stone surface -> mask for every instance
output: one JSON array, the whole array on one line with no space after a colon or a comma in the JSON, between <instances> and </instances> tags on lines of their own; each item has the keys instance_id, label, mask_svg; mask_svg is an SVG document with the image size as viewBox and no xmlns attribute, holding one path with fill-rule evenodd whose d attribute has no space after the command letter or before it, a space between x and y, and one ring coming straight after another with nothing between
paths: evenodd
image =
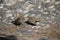
<instances>
[{"instance_id":1,"label":"stone surface","mask_svg":"<svg viewBox=\"0 0 60 40\"><path fill-rule=\"evenodd\" d=\"M17 35L15 36L19 39L17 40L60 40L60 7L59 9L60 5L60 1L58 0L6 0L1 3L0 4L0 34L13 35ZM17 23L21 22L21 25L17 26L12 23L12 21L15 21ZM28 21L30 22L29 25L25 22ZM35 25L30 25L32 24L37 24ZM19 18L21 19L18 19ZM16 20L17 19L19 20Z\"/></svg>"}]
</instances>

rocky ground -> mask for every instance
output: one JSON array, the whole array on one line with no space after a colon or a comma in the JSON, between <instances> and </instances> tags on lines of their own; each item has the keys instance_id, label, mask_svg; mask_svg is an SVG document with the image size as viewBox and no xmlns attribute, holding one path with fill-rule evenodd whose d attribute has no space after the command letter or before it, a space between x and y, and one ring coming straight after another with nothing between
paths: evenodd
<instances>
[{"instance_id":1,"label":"rocky ground","mask_svg":"<svg viewBox=\"0 0 60 40\"><path fill-rule=\"evenodd\" d=\"M43 40L40 38L44 38L44 40L60 40L60 24L59 23L54 25L53 25L49 27L43 27L35 28L27 27L20 25L22 26L18 26L8 27L0 28L0 34L13 35L15 35L18 39L19 40ZM38 26L37 25L37 27L38 27Z\"/></svg>"},{"instance_id":2,"label":"rocky ground","mask_svg":"<svg viewBox=\"0 0 60 40\"><path fill-rule=\"evenodd\" d=\"M59 6L60 8L59 4L60 6L60 1L58 0L30 0L32 1L28 0L11 0L13 1L9 0L5 0L3 3L3 0L0 4L0 34L4 34L6 36L11 35L15 35L18 40L60 40L60 9ZM19 26L16 25L17 23L18 25ZM20 24L21 21L21 26Z\"/></svg>"}]
</instances>

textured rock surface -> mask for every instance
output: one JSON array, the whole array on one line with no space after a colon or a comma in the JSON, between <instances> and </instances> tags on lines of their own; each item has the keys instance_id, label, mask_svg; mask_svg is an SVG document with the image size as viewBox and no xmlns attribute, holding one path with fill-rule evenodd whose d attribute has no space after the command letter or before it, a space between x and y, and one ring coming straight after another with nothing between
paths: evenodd
<instances>
[{"instance_id":1,"label":"textured rock surface","mask_svg":"<svg viewBox=\"0 0 60 40\"><path fill-rule=\"evenodd\" d=\"M60 7L59 9L60 5L60 0L5 0L4 2L0 3L0 34L13 35L15 35L18 39L19 40L60 40ZM21 22L21 25L17 26L12 23L12 21L14 21L18 23ZM26 23L26 21L29 21L29 23ZM32 24L37 24L35 25L30 25ZM19 20L15 21L17 19ZM19 19L17 18L21 18Z\"/></svg>"},{"instance_id":2,"label":"textured rock surface","mask_svg":"<svg viewBox=\"0 0 60 40\"><path fill-rule=\"evenodd\" d=\"M45 38L44 40L46 40L46 39L49 40L60 40L60 24L56 24L56 25L51 26L48 28L44 27L36 28L31 28L23 26L15 27L6 27L2 28L4 27L0 28L0 34L13 35L14 35L20 40L20 39L23 40L43 40L43 39L40 38Z\"/></svg>"}]
</instances>

